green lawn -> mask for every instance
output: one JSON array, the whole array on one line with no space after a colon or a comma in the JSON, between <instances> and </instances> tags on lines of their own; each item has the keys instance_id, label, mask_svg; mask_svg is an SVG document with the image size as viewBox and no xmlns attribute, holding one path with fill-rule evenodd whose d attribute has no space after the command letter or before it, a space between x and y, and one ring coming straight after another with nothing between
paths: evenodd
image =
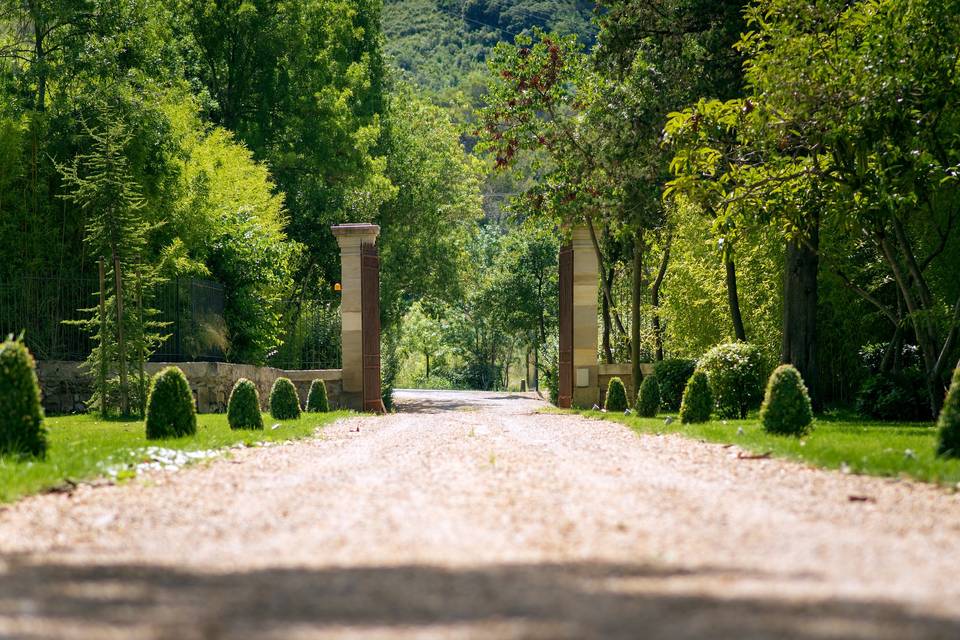
<instances>
[{"instance_id":1,"label":"green lawn","mask_svg":"<svg viewBox=\"0 0 960 640\"><path fill-rule=\"evenodd\" d=\"M787 458L830 469L845 469L852 473L889 477L902 476L956 487L960 481L960 460L947 460L935 457L936 429L931 423L887 423L863 420L841 415L828 415L819 417L812 432L802 438L770 435L764 432L756 416L745 420L714 421L699 425L682 425L673 414L674 423L665 425L665 415L652 419L595 411L579 411L583 416L619 422L640 433L674 433L715 443L734 444L750 452Z\"/></svg>"},{"instance_id":2,"label":"green lawn","mask_svg":"<svg viewBox=\"0 0 960 640\"><path fill-rule=\"evenodd\" d=\"M291 440L310 436L320 427L351 414L347 412L333 412L324 414L304 414L300 420L278 422L264 413L265 430L261 431L234 431L229 428L225 414L199 414L197 435L171 440L147 441L143 421L102 420L94 416L85 415L48 418L45 423L49 433L48 456L43 460L22 460L0 456L0 503L7 503L29 495L74 482L84 481L107 475L107 471L121 469L119 477L123 479L132 475L131 467L149 461L151 456L143 449L153 447L182 451L210 451L241 443L252 445L258 442ZM277 430L270 428L279 423Z\"/></svg>"}]
</instances>

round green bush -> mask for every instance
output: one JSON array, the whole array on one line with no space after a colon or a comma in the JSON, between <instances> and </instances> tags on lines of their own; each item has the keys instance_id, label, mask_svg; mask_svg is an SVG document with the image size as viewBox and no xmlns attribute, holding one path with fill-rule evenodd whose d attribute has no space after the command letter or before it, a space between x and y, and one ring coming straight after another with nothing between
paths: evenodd
<instances>
[{"instance_id":1,"label":"round green bush","mask_svg":"<svg viewBox=\"0 0 960 640\"><path fill-rule=\"evenodd\" d=\"M608 411L624 411L628 408L627 403L627 397L625 387L622 381L619 377L613 377L609 381L605 399L605 409Z\"/></svg>"},{"instance_id":2,"label":"round green bush","mask_svg":"<svg viewBox=\"0 0 960 640\"><path fill-rule=\"evenodd\" d=\"M326 386L324 380L320 379L316 379L312 381L307 400L306 411L316 413L324 413L330 411Z\"/></svg>"},{"instance_id":3,"label":"round green bush","mask_svg":"<svg viewBox=\"0 0 960 640\"><path fill-rule=\"evenodd\" d=\"M35 361L26 346L19 340L8 339L0 344L0 455L6 454L45 457L47 444L40 390L35 370Z\"/></svg>"},{"instance_id":4,"label":"round green bush","mask_svg":"<svg viewBox=\"0 0 960 640\"><path fill-rule=\"evenodd\" d=\"M947 394L938 422L939 432L938 456L954 458L960 458L960 367L954 371L952 383Z\"/></svg>"},{"instance_id":5,"label":"round green bush","mask_svg":"<svg viewBox=\"0 0 960 640\"><path fill-rule=\"evenodd\" d=\"M654 364L654 375L658 382L662 407L669 411L678 411L681 403L683 392L687 382L694 373L696 361L684 359L665 359Z\"/></svg>"},{"instance_id":6,"label":"round green bush","mask_svg":"<svg viewBox=\"0 0 960 640\"><path fill-rule=\"evenodd\" d=\"M163 369L152 379L147 403L146 426L146 439L174 438L195 434L197 426L194 399L185 374L177 367L171 366Z\"/></svg>"},{"instance_id":7,"label":"round green bush","mask_svg":"<svg viewBox=\"0 0 960 640\"><path fill-rule=\"evenodd\" d=\"M770 375L760 413L760 417L764 430L770 433L784 435L801 436L810 430L813 419L813 413L808 391L798 370L791 365L781 365Z\"/></svg>"},{"instance_id":8,"label":"round green bush","mask_svg":"<svg viewBox=\"0 0 960 640\"><path fill-rule=\"evenodd\" d=\"M661 403L660 387L656 375L649 375L644 378L640 386L635 406L637 412L640 416L647 417L655 417L659 411Z\"/></svg>"},{"instance_id":9,"label":"round green bush","mask_svg":"<svg viewBox=\"0 0 960 640\"><path fill-rule=\"evenodd\" d=\"M234 386L229 399L227 415L230 428L235 430L244 429L262 430L264 426L260 406L259 394L256 385L248 379L240 378Z\"/></svg>"},{"instance_id":10,"label":"round green bush","mask_svg":"<svg viewBox=\"0 0 960 640\"><path fill-rule=\"evenodd\" d=\"M691 377L685 387L682 399L679 415L681 423L688 424L709 422L714 404L713 397L706 374L700 370L696 370Z\"/></svg>"},{"instance_id":11,"label":"round green bush","mask_svg":"<svg viewBox=\"0 0 960 640\"><path fill-rule=\"evenodd\" d=\"M699 360L698 369L706 373L719 417L732 419L745 418L750 410L758 407L762 397L764 368L763 360L758 348L748 343L739 342L717 345L710 350Z\"/></svg>"},{"instance_id":12,"label":"round green bush","mask_svg":"<svg viewBox=\"0 0 960 640\"><path fill-rule=\"evenodd\" d=\"M270 413L273 418L279 420L291 420L300 418L301 413L301 409L296 389L294 385L289 378L284 377L280 377L275 382L272 388L270 399Z\"/></svg>"}]
</instances>

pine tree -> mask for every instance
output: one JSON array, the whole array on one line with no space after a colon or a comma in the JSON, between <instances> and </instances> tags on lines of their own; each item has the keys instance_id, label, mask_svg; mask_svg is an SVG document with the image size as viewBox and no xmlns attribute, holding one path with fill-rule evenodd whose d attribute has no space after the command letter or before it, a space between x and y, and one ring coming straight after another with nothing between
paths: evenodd
<instances>
[{"instance_id":1,"label":"pine tree","mask_svg":"<svg viewBox=\"0 0 960 640\"><path fill-rule=\"evenodd\" d=\"M91 140L90 152L76 155L69 165L58 166L67 188L65 198L79 205L86 215L84 243L93 256L100 256L100 282L97 307L84 310L92 317L78 322L91 333L95 344L84 366L96 379L94 394L87 403L89 408L105 416L115 407L121 415L130 415L134 407L142 417L145 411L148 380L144 364L164 339L160 332L164 325L154 320L157 312L144 306L144 294L159 283L158 272L142 261L150 228L143 215L145 201L132 174L125 151L131 137L123 120L108 107L102 104L99 109L100 129L85 128ZM131 387L131 369L137 384Z\"/></svg>"}]
</instances>

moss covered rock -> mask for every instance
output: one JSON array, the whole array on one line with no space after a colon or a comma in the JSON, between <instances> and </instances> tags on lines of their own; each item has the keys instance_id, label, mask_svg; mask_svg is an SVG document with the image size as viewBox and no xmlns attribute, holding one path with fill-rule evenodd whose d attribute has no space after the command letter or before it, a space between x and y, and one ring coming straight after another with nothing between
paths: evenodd
<instances>
[{"instance_id":1,"label":"moss covered rock","mask_svg":"<svg viewBox=\"0 0 960 640\"><path fill-rule=\"evenodd\" d=\"M942 457L960 458L960 367L954 373L951 384L938 420L939 433L938 450L938 455Z\"/></svg>"},{"instance_id":2,"label":"moss covered rock","mask_svg":"<svg viewBox=\"0 0 960 640\"><path fill-rule=\"evenodd\" d=\"M679 416L681 422L686 424L701 423L709 421L712 413L714 403L711 389L706 374L700 370L696 370L685 387L682 399Z\"/></svg>"},{"instance_id":3,"label":"moss covered rock","mask_svg":"<svg viewBox=\"0 0 960 640\"><path fill-rule=\"evenodd\" d=\"M236 382L231 393L228 405L227 417L230 428L235 430L244 429L262 430L264 428L260 405L259 393L255 384L246 378L241 378Z\"/></svg>"},{"instance_id":4,"label":"moss covered rock","mask_svg":"<svg viewBox=\"0 0 960 640\"><path fill-rule=\"evenodd\" d=\"M636 412L641 416L646 417L654 417L658 414L661 404L660 386L657 378L654 374L645 377L641 383L635 405Z\"/></svg>"},{"instance_id":5,"label":"moss covered rock","mask_svg":"<svg viewBox=\"0 0 960 640\"><path fill-rule=\"evenodd\" d=\"M19 455L43 457L46 451L47 444L40 390L33 357L21 341L10 339L0 343L0 455Z\"/></svg>"},{"instance_id":6,"label":"moss covered rock","mask_svg":"<svg viewBox=\"0 0 960 640\"><path fill-rule=\"evenodd\" d=\"M273 418L279 420L291 420L300 418L301 414L301 409L296 389L290 378L280 377L275 382L272 388L270 399L270 413Z\"/></svg>"},{"instance_id":7,"label":"moss covered rock","mask_svg":"<svg viewBox=\"0 0 960 640\"><path fill-rule=\"evenodd\" d=\"M619 377L612 377L608 384L605 400L605 409L608 411L623 411L628 408L627 397L625 387L622 381Z\"/></svg>"},{"instance_id":8,"label":"moss covered rock","mask_svg":"<svg viewBox=\"0 0 960 640\"><path fill-rule=\"evenodd\" d=\"M175 438L195 434L197 425L194 401L186 375L177 367L171 366L163 369L152 379L147 403L146 426L146 438L153 439Z\"/></svg>"},{"instance_id":9,"label":"moss covered rock","mask_svg":"<svg viewBox=\"0 0 960 640\"><path fill-rule=\"evenodd\" d=\"M808 391L798 370L791 365L780 365L769 378L760 412L760 417L764 430L770 433L785 435L800 436L809 431L813 421L813 413Z\"/></svg>"},{"instance_id":10,"label":"moss covered rock","mask_svg":"<svg viewBox=\"0 0 960 640\"><path fill-rule=\"evenodd\" d=\"M306 411L313 413L324 413L330 410L326 385L324 380L320 379L316 379L312 381L307 400Z\"/></svg>"}]
</instances>

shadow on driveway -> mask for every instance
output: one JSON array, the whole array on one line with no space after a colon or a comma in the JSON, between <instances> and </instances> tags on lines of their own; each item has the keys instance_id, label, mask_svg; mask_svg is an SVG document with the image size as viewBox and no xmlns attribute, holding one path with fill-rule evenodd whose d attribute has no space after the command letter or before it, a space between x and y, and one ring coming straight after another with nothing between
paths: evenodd
<instances>
[{"instance_id":1,"label":"shadow on driveway","mask_svg":"<svg viewBox=\"0 0 960 640\"><path fill-rule=\"evenodd\" d=\"M637 565L591 563L499 565L454 569L423 565L324 569L274 568L238 572L214 573L147 565L107 564L88 566L53 563L25 557L5 557L6 571L0 574L0 638L13 622L31 630L27 637L96 637L109 632L123 637L202 638L280 638L336 631L380 637L396 632L420 636L449 633L454 627L468 637L710 639L793 638L808 640L863 638L879 639L938 638L954 640L960 636L958 621L922 615L893 604L837 599L816 603L791 602L782 598L714 598L682 590L683 581L710 574L721 579L729 572L721 568L692 572L666 570Z\"/></svg>"}]
</instances>

